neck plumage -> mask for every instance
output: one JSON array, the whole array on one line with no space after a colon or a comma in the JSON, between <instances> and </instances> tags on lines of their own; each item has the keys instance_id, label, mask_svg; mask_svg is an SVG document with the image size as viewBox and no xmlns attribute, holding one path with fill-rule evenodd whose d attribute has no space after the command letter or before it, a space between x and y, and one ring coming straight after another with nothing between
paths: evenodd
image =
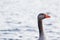
<instances>
[{"instance_id":1,"label":"neck plumage","mask_svg":"<svg viewBox=\"0 0 60 40\"><path fill-rule=\"evenodd\" d=\"M39 33L40 38L42 36L44 36L43 29L42 22L43 21L38 19L38 23Z\"/></svg>"}]
</instances>

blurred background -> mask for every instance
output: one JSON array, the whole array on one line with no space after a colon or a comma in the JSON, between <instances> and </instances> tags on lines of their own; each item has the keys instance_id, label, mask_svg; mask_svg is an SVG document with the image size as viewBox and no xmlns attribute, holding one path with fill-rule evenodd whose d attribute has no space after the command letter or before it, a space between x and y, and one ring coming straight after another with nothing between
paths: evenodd
<instances>
[{"instance_id":1,"label":"blurred background","mask_svg":"<svg viewBox=\"0 0 60 40\"><path fill-rule=\"evenodd\" d=\"M37 21L37 17L39 13L46 13L47 15L47 13L52 17L48 19L44 19L43 22L43 27L45 36L45 40L60 40L60 25L59 27L60 21L60 7L59 9L60 5L60 0L0 0L0 40L38 40L39 38L39 33Z\"/></svg>"}]
</instances>

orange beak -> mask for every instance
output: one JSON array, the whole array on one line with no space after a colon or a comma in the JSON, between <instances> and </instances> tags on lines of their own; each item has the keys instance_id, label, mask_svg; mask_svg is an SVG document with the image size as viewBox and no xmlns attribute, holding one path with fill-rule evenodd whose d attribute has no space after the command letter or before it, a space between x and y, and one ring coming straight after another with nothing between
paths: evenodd
<instances>
[{"instance_id":1,"label":"orange beak","mask_svg":"<svg viewBox=\"0 0 60 40\"><path fill-rule=\"evenodd\" d=\"M52 18L46 14L45 17L46 18Z\"/></svg>"}]
</instances>

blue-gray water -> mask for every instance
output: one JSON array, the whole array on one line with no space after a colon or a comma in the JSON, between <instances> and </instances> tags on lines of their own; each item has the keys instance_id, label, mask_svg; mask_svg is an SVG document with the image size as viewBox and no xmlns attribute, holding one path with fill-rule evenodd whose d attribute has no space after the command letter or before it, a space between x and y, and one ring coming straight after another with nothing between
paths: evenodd
<instances>
[{"instance_id":1,"label":"blue-gray water","mask_svg":"<svg viewBox=\"0 0 60 40\"><path fill-rule=\"evenodd\" d=\"M45 40L60 40L60 30L59 32L60 28L59 25L60 27L59 23L60 25L60 13L59 15L60 11L60 0L0 0L0 40L38 40L39 38L39 32L37 22L37 18L38 14L42 12L45 13L49 12L49 14L51 17L51 18L43 20L43 24L44 32L45 36L44 34L45 37Z\"/></svg>"}]
</instances>

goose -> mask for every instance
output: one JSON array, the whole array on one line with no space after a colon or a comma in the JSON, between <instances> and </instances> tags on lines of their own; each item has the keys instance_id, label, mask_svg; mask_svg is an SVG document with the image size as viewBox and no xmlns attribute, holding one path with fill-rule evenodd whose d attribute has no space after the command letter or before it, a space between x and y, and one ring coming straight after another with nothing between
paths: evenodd
<instances>
[{"instance_id":1,"label":"goose","mask_svg":"<svg viewBox=\"0 0 60 40\"><path fill-rule=\"evenodd\" d=\"M44 35L43 29L42 20L46 18L50 18L51 17L47 14L41 13L38 15L38 23L39 35L39 40L45 40Z\"/></svg>"}]
</instances>

